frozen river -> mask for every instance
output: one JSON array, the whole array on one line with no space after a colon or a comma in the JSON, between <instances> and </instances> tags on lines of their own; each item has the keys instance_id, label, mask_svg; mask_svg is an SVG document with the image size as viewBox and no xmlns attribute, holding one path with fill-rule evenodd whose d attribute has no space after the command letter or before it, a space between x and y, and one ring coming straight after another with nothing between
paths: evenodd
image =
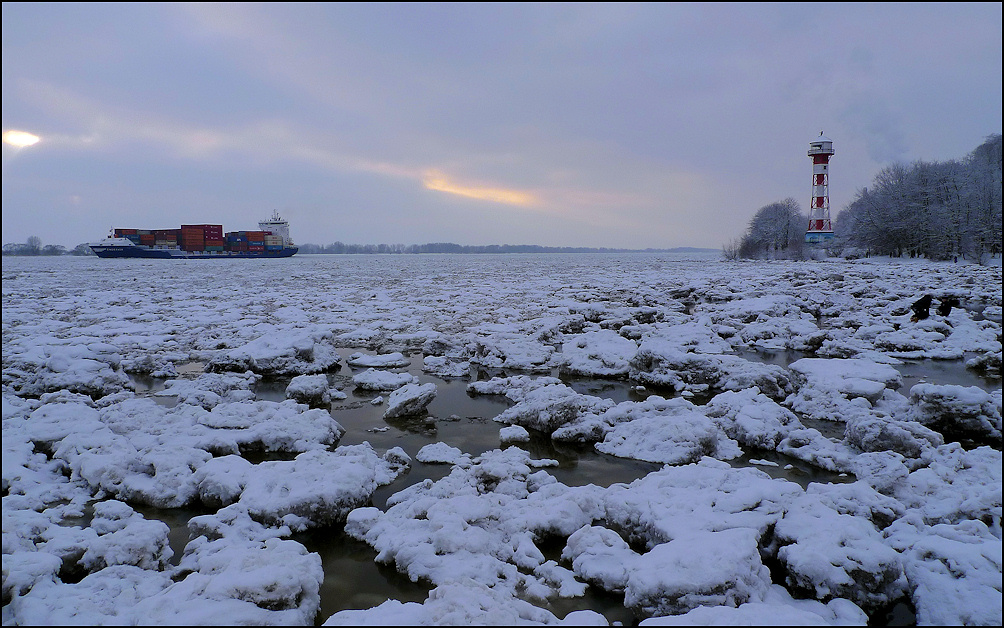
<instances>
[{"instance_id":1,"label":"frozen river","mask_svg":"<svg viewBox=\"0 0 1004 628\"><path fill-rule=\"evenodd\" d=\"M1001 623L1001 268L919 261L725 262L718 255L635 254L303 256L282 260L152 261L69 258L3 258L3 623L503 623L864 623ZM962 307L913 322L909 305L924 294L960 299Z\"/></svg>"}]
</instances>

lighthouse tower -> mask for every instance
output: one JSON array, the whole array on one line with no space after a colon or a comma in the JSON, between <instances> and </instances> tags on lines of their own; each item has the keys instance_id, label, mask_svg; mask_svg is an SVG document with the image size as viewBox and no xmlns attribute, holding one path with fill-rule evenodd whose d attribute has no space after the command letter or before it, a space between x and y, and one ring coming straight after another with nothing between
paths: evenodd
<instances>
[{"instance_id":1,"label":"lighthouse tower","mask_svg":"<svg viewBox=\"0 0 1004 628\"><path fill-rule=\"evenodd\" d=\"M808 155L812 160L813 168L812 196L810 203L808 227L804 241L809 244L825 243L834 237L830 216L829 195L828 189L829 177L829 159L834 153L832 145L832 140L826 137L820 131L820 136L814 139L810 144Z\"/></svg>"}]
</instances>

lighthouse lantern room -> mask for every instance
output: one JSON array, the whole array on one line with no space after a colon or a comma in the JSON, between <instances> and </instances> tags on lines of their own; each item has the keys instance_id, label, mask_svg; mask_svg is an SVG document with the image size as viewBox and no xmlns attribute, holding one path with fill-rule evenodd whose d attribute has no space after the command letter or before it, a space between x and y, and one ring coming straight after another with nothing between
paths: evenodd
<instances>
[{"instance_id":1,"label":"lighthouse lantern room","mask_svg":"<svg viewBox=\"0 0 1004 628\"><path fill-rule=\"evenodd\" d=\"M834 153L832 145L832 140L826 137L820 131L820 136L814 139L810 144L808 155L812 160L813 168L812 196L810 203L808 227L805 237L806 243L811 244L825 243L834 237L830 216L829 195L829 159Z\"/></svg>"}]
</instances>

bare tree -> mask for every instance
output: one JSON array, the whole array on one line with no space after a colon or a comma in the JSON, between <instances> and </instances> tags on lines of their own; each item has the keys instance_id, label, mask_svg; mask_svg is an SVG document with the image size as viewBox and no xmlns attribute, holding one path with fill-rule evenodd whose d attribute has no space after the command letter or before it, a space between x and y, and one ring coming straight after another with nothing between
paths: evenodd
<instances>
[{"instance_id":1,"label":"bare tree","mask_svg":"<svg viewBox=\"0 0 1004 628\"><path fill-rule=\"evenodd\" d=\"M750 222L746 233L735 248L738 257L755 258L801 258L803 254L804 235L808 218L802 215L800 207L796 200L790 197L783 200L766 205L757 210Z\"/></svg>"},{"instance_id":2,"label":"bare tree","mask_svg":"<svg viewBox=\"0 0 1004 628\"><path fill-rule=\"evenodd\" d=\"M734 239L723 245L723 257L727 260L733 261L740 258L741 246L741 239Z\"/></svg>"},{"instance_id":3,"label":"bare tree","mask_svg":"<svg viewBox=\"0 0 1004 628\"><path fill-rule=\"evenodd\" d=\"M31 236L26 240L25 247L25 254L30 255L40 255L42 248L42 240L37 236Z\"/></svg>"}]
</instances>

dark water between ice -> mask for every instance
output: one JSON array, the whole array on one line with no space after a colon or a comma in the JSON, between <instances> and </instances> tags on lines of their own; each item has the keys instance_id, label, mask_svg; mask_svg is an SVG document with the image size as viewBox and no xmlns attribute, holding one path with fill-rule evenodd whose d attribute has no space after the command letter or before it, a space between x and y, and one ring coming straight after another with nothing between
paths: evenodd
<instances>
[{"instance_id":1,"label":"dark water between ice","mask_svg":"<svg viewBox=\"0 0 1004 628\"><path fill-rule=\"evenodd\" d=\"M438 480L450 473L451 464L425 464L414 459L419 450L429 443L444 442L472 456L501 447L499 431L504 425L492 419L512 404L504 396L468 394L468 379L444 379L421 372L422 355L414 354L409 368L391 370L415 374L421 383L434 382L438 393L423 416L388 420L382 418L386 403L372 404L376 397L388 394L353 389L352 376L366 369L343 366L327 376L331 384L347 393L347 399L331 402L330 414L346 431L338 445L368 442L379 452L395 446L404 449L413 459L410 470L392 484L376 490L371 504L383 509L389 496L424 479ZM392 567L374 563L376 553L372 548L345 535L340 525L296 534L293 538L321 557L325 575L317 624L339 610L371 608L388 599L424 602L431 587L425 582L413 583ZM608 485L631 482L662 466L658 464L614 457L583 447L556 444L547 436L532 434L531 441L517 444L536 458L557 460L558 466L546 470L565 485ZM925 360L906 363L899 367L904 379L903 392L917 382L996 388L1001 382L966 369L963 362ZM855 478L823 471L775 452L749 452L730 463L736 466L755 466L771 476L796 482L804 487L813 482L848 482ZM623 597L590 588L583 598L556 600L547 608L560 617L573 610L590 609L601 613L610 621L629 625L638 622L623 605ZM618 401L640 401L651 393L671 397L669 390L638 389L628 382L579 377L562 377L563 381L578 392ZM141 508L145 515L163 520L171 527L170 540L178 561L188 540L187 519L203 512L192 510L161 511ZM257 400L283 401L290 378L266 378L255 386ZM913 623L912 610L901 605L880 612L873 620L884 625L907 625ZM803 355L793 352L758 351L745 354L746 358L786 366ZM141 395L164 389L161 380L133 378ZM843 424L812 424L828 436L840 439L843 434ZM196 375L200 369L194 364L182 377ZM541 548L546 554L551 550L557 560L562 548ZM343 359L358 350L340 349ZM172 405L172 398L156 397L162 404ZM480 372L479 379L487 379L489 374Z\"/></svg>"}]
</instances>

